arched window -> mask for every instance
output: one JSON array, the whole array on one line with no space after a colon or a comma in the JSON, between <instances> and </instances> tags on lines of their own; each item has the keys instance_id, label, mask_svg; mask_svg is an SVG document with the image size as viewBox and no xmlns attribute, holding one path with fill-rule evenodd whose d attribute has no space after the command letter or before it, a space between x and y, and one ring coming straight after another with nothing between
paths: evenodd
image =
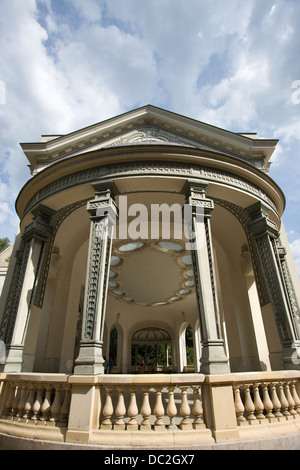
<instances>
[{"instance_id":1,"label":"arched window","mask_svg":"<svg viewBox=\"0 0 300 470\"><path fill-rule=\"evenodd\" d=\"M191 326L192 325L188 324L185 331L185 335L186 353L186 360L187 366L194 366L195 364L194 345L193 335L193 331Z\"/></svg>"},{"instance_id":2,"label":"arched window","mask_svg":"<svg viewBox=\"0 0 300 470\"><path fill-rule=\"evenodd\" d=\"M147 373L165 372L171 369L172 361L172 351L171 338L168 332L160 328L153 327L149 327L136 331L132 337L132 372Z\"/></svg>"},{"instance_id":3,"label":"arched window","mask_svg":"<svg viewBox=\"0 0 300 470\"><path fill-rule=\"evenodd\" d=\"M112 360L113 364L113 366L116 366L117 364L118 343L118 331L115 325L113 325L111 329L110 336L109 358L109 360Z\"/></svg>"}]
</instances>

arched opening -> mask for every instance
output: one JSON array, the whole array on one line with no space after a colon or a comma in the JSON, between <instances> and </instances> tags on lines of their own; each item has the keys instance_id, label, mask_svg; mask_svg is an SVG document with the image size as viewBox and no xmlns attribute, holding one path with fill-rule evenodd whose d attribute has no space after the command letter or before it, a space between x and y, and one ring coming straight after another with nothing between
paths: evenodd
<instances>
[{"instance_id":1,"label":"arched opening","mask_svg":"<svg viewBox=\"0 0 300 470\"><path fill-rule=\"evenodd\" d=\"M132 335L131 350L131 368L133 373L147 373L170 372L172 369L172 347L171 338L168 332L160 328L153 327L149 327L138 330Z\"/></svg>"},{"instance_id":2,"label":"arched opening","mask_svg":"<svg viewBox=\"0 0 300 470\"><path fill-rule=\"evenodd\" d=\"M117 366L118 360L118 331L115 325L113 325L110 332L109 354L109 363L110 369Z\"/></svg>"},{"instance_id":3,"label":"arched opening","mask_svg":"<svg viewBox=\"0 0 300 470\"><path fill-rule=\"evenodd\" d=\"M185 372L195 372L195 353L194 334L193 329L190 323L185 322L181 327L180 331L179 340L180 362L180 371Z\"/></svg>"},{"instance_id":4,"label":"arched opening","mask_svg":"<svg viewBox=\"0 0 300 470\"><path fill-rule=\"evenodd\" d=\"M195 364L194 343L193 332L192 328L190 324L188 324L185 330L185 334L186 354L186 360L187 366L193 369L194 369Z\"/></svg>"}]
</instances>

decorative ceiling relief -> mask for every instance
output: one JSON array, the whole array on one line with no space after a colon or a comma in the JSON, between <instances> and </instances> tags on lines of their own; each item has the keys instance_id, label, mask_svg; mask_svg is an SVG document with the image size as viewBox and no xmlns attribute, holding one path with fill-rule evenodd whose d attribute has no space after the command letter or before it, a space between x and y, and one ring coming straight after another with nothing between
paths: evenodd
<instances>
[{"instance_id":1,"label":"decorative ceiling relief","mask_svg":"<svg viewBox=\"0 0 300 470\"><path fill-rule=\"evenodd\" d=\"M181 300L193 292L194 286L194 277L190 252L185 249L184 244L176 241L170 241L160 240L156 241L142 240L119 243L114 246L111 259L109 279L109 293L120 301L146 307L168 305Z\"/></svg>"}]
</instances>

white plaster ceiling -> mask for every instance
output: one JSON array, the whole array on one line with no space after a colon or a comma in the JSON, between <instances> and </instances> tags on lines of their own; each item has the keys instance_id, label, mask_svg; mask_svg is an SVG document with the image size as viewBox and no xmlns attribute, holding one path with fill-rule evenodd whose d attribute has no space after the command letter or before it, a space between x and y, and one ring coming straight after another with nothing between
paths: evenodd
<instances>
[{"instance_id":1,"label":"white plaster ceiling","mask_svg":"<svg viewBox=\"0 0 300 470\"><path fill-rule=\"evenodd\" d=\"M170 303L177 302L183 299L193 291L194 285L190 253L185 250L184 244L173 243L161 241L156 243L140 242L138 246L134 242L119 244L113 251L109 289L110 293L123 302L132 302L138 305L147 306L169 305ZM125 247L125 251L121 250ZM134 249L136 245L138 248Z\"/></svg>"}]
</instances>

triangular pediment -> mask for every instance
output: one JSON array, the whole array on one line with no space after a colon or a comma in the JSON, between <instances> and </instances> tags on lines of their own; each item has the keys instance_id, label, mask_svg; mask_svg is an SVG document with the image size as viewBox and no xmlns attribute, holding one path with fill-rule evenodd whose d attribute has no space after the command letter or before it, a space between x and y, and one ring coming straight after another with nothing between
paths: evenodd
<instances>
[{"instance_id":1,"label":"triangular pediment","mask_svg":"<svg viewBox=\"0 0 300 470\"><path fill-rule=\"evenodd\" d=\"M112 147L138 145L174 145L200 149L219 153L235 157L244 160L260 169L264 170L277 142L276 140L257 139L255 135L235 133L158 108L149 105L66 135L43 136L42 141L38 143L20 144L31 164L31 170L33 174L61 159L70 158L77 155Z\"/></svg>"}]
</instances>

